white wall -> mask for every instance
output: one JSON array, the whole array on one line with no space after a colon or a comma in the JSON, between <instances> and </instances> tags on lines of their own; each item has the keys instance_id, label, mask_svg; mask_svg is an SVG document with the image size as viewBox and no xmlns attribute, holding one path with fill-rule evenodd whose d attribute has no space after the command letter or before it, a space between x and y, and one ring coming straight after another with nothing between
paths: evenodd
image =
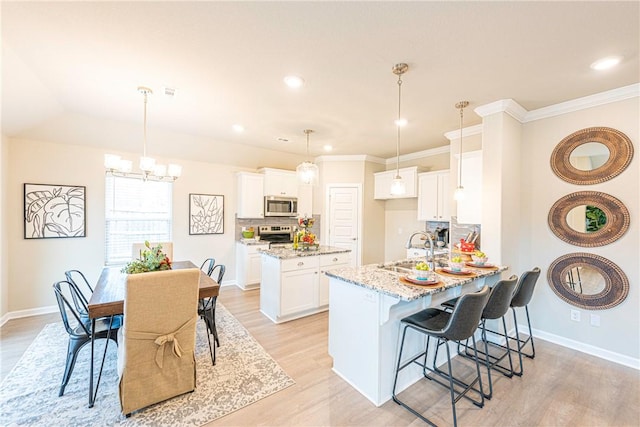
<instances>
[{"instance_id":1,"label":"white wall","mask_svg":"<svg viewBox=\"0 0 640 427\"><path fill-rule=\"evenodd\" d=\"M638 97L524 124L521 170L522 216L526 231L519 270L539 266L542 271L530 308L534 328L546 333L594 347L604 352L608 351L630 357L637 362L640 357L640 267L639 259L640 235L639 156L640 152L639 101ZM625 172L613 179L596 185L575 185L564 182L553 173L550 166L550 156L556 145L566 136L580 129L597 126L608 126L622 131L632 140L635 154L633 160ZM576 191L601 191L616 197L625 204L632 216L629 231L617 241L602 247L584 248L571 245L560 240L550 230L547 223L547 216L550 208L560 197ZM580 309L566 303L554 294L547 280L547 268L557 257L574 252L586 252L602 256L617 264L627 274L630 284L628 297L619 305L611 309L591 311ZM570 320L570 308L582 311L581 322L575 322ZM601 327L590 326L589 316L592 312L601 318Z\"/></svg>"},{"instance_id":2,"label":"white wall","mask_svg":"<svg viewBox=\"0 0 640 427\"><path fill-rule=\"evenodd\" d=\"M104 176L103 160L104 150L95 148L28 140L11 139L8 143L10 162L6 195L7 209L2 209L7 221L8 229L2 240L8 244L9 261L7 298L8 302L7 310L16 311L54 305L55 301L51 287L54 282L64 278L64 271L70 269L81 269L92 283L96 281L104 263ZM236 208L235 172L239 169L225 165L179 160L183 167L183 176L174 183L173 200L173 227L174 259L179 260L191 260L198 264L207 257L215 257L218 263L227 264L226 280L235 280L234 219ZM61 184L86 186L86 238L27 240L23 238L23 183ZM188 193L198 193L224 195L224 235L188 235ZM136 158L137 154L129 153L128 158Z\"/></svg>"}]
</instances>

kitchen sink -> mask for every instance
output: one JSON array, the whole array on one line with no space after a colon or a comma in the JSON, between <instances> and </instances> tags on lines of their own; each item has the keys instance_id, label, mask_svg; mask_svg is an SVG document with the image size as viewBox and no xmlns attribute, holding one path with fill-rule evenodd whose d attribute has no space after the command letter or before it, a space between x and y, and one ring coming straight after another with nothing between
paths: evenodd
<instances>
[{"instance_id":1,"label":"kitchen sink","mask_svg":"<svg viewBox=\"0 0 640 427\"><path fill-rule=\"evenodd\" d=\"M406 274L411 273L417 264L425 260L419 258L411 260L398 263L391 265L380 265L379 268L389 271ZM435 263L435 267L447 267L447 256L442 257L436 256L434 260Z\"/></svg>"}]
</instances>

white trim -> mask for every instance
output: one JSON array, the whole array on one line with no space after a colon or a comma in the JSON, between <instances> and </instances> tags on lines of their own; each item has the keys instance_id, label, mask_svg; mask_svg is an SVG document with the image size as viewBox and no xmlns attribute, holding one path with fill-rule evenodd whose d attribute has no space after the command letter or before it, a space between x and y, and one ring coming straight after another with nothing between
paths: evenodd
<instances>
[{"instance_id":1,"label":"white trim","mask_svg":"<svg viewBox=\"0 0 640 427\"><path fill-rule=\"evenodd\" d=\"M524 123L552 117L577 111L640 96L640 83L636 83L631 85L564 102L530 111L526 114Z\"/></svg>"},{"instance_id":2,"label":"white trim","mask_svg":"<svg viewBox=\"0 0 640 427\"><path fill-rule=\"evenodd\" d=\"M314 161L323 162L335 162L358 161L366 161L381 164L385 164L385 159L379 157L368 155L323 155L315 158Z\"/></svg>"},{"instance_id":3,"label":"white trim","mask_svg":"<svg viewBox=\"0 0 640 427\"><path fill-rule=\"evenodd\" d=\"M483 124L475 125L474 126L464 127L462 133L462 138L466 137L481 134L483 129ZM456 130L449 131L443 134L449 141L458 140L460 135L460 130L458 129Z\"/></svg>"},{"instance_id":4,"label":"white trim","mask_svg":"<svg viewBox=\"0 0 640 427\"><path fill-rule=\"evenodd\" d=\"M483 118L489 115L501 112L504 112L510 115L514 118L522 123L528 113L526 109L512 99L504 99L480 106L474 109L474 112Z\"/></svg>"},{"instance_id":5,"label":"white trim","mask_svg":"<svg viewBox=\"0 0 640 427\"><path fill-rule=\"evenodd\" d=\"M7 321L15 319L29 317L39 315L54 313L59 311L58 305L52 305L54 306L49 306L37 308L22 310L15 311L6 313L0 321L0 326L3 326Z\"/></svg>"},{"instance_id":6,"label":"white trim","mask_svg":"<svg viewBox=\"0 0 640 427\"><path fill-rule=\"evenodd\" d=\"M640 371L640 359L633 358L628 356L597 347L564 337L546 332L536 329L532 330L535 339L541 339L564 347L569 348L591 355L635 369ZM528 329L526 325L519 325L518 327L520 331L527 331Z\"/></svg>"},{"instance_id":7,"label":"white trim","mask_svg":"<svg viewBox=\"0 0 640 427\"><path fill-rule=\"evenodd\" d=\"M441 154L450 153L450 145L446 145L430 149L412 153L404 154L399 156L399 161L402 162L419 159L436 155ZM386 159L385 163L388 167L388 165L395 165L397 157L394 157ZM464 131L463 134L464 137Z\"/></svg>"}]
</instances>

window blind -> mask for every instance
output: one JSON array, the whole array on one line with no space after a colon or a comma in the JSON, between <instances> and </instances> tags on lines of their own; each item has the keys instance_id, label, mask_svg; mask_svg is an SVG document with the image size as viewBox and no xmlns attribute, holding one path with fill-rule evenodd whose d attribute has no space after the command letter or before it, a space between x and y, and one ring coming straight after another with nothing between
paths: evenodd
<instances>
[{"instance_id":1,"label":"window blind","mask_svg":"<svg viewBox=\"0 0 640 427\"><path fill-rule=\"evenodd\" d=\"M105 176L105 234L105 265L112 265L124 264L132 259L132 243L140 243L146 240L152 242L171 241L172 217L172 182L153 181L127 177Z\"/></svg>"}]
</instances>

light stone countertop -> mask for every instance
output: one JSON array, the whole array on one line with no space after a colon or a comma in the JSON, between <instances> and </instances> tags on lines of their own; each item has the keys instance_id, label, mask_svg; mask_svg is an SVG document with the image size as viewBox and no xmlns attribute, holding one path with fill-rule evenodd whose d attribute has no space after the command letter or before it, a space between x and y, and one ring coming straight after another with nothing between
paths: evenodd
<instances>
[{"instance_id":1,"label":"light stone countertop","mask_svg":"<svg viewBox=\"0 0 640 427\"><path fill-rule=\"evenodd\" d=\"M316 256L338 253L346 253L352 251L349 249L320 245L317 250L295 250L289 247L268 249L264 250L258 250L258 252L268 256L280 259L288 259L301 257Z\"/></svg>"},{"instance_id":2,"label":"light stone countertop","mask_svg":"<svg viewBox=\"0 0 640 427\"><path fill-rule=\"evenodd\" d=\"M442 292L448 289L469 283L479 278L497 275L509 268L505 266L498 266L498 270L492 270L469 267L464 267L475 273L477 277L464 277L456 278L437 274L440 281L444 285L435 287L407 284L399 280L405 274L383 269L382 266L392 266L411 260L401 260L383 264L371 264L356 268L350 267L338 268L324 272L327 276L339 279L349 283L407 301L415 300L430 294Z\"/></svg>"},{"instance_id":3,"label":"light stone countertop","mask_svg":"<svg viewBox=\"0 0 640 427\"><path fill-rule=\"evenodd\" d=\"M239 243L249 246L256 245L269 245L269 241L259 240L255 238L249 238L251 239L245 238L240 238Z\"/></svg>"}]
</instances>

